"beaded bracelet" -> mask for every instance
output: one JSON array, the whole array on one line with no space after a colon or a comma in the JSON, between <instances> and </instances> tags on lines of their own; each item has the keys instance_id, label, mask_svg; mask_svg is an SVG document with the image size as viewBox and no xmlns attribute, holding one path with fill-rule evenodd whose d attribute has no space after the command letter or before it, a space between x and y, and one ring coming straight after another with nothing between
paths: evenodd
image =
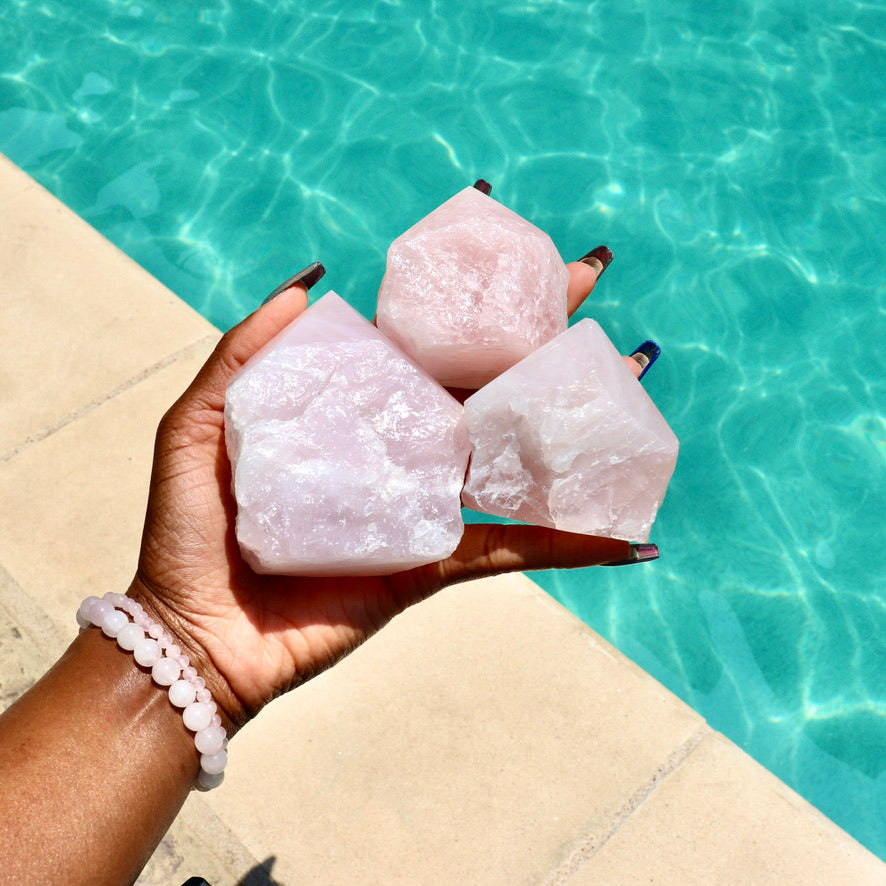
<instances>
[{"instance_id":1,"label":"beaded bracelet","mask_svg":"<svg viewBox=\"0 0 886 886\"><path fill-rule=\"evenodd\" d=\"M121 649L132 652L137 663L150 669L154 682L168 690L169 700L177 708L181 708L184 725L194 733L194 742L200 757L200 770L194 787L199 790L208 790L221 784L227 762L227 735L210 692L188 658L161 625L150 617L138 602L121 594L108 593L102 598L90 595L80 604L76 619L82 630L92 626L100 627L105 635L116 640Z\"/></svg>"}]
</instances>

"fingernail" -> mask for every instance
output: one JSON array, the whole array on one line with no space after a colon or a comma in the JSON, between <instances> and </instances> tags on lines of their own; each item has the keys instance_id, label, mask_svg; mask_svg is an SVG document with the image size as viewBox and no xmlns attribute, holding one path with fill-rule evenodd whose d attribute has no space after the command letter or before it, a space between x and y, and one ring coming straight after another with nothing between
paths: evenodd
<instances>
[{"instance_id":1,"label":"fingernail","mask_svg":"<svg viewBox=\"0 0 886 886\"><path fill-rule=\"evenodd\" d=\"M484 179L479 179L474 183L473 187L478 190L487 195L490 195L492 190L492 185Z\"/></svg>"},{"instance_id":2,"label":"fingernail","mask_svg":"<svg viewBox=\"0 0 886 886\"><path fill-rule=\"evenodd\" d=\"M613 254L609 248L604 245L600 245L578 260L597 270L598 276L602 274L611 262L613 258Z\"/></svg>"},{"instance_id":3,"label":"fingernail","mask_svg":"<svg viewBox=\"0 0 886 886\"><path fill-rule=\"evenodd\" d=\"M631 553L629 557L622 560L600 565L607 566L619 566L652 561L658 559L659 555L659 550L657 544L645 543L636 544L631 544Z\"/></svg>"},{"instance_id":4,"label":"fingernail","mask_svg":"<svg viewBox=\"0 0 886 886\"><path fill-rule=\"evenodd\" d=\"M661 349L654 341L648 340L643 343L629 356L639 364L642 370L637 380L644 378L643 377L660 355Z\"/></svg>"},{"instance_id":5,"label":"fingernail","mask_svg":"<svg viewBox=\"0 0 886 886\"><path fill-rule=\"evenodd\" d=\"M296 284L301 284L308 290L320 280L325 275L326 270L320 261L315 261L278 286L263 300L262 305L266 304L282 292L287 289Z\"/></svg>"}]
</instances>

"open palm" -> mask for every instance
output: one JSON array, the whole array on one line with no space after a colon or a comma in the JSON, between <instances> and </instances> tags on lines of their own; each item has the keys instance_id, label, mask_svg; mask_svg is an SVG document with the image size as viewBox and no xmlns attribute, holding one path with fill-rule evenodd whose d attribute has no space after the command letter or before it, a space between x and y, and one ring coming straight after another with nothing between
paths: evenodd
<instances>
[{"instance_id":1,"label":"open palm","mask_svg":"<svg viewBox=\"0 0 886 886\"><path fill-rule=\"evenodd\" d=\"M263 345L307 307L306 289L296 285L280 294L225 335L192 384L163 418L157 436L151 487L138 570L130 590L179 640L209 687L231 729L240 727L271 699L336 662L408 606L451 583L506 571L591 565L624 559L629 551L628 542L563 533L535 526L468 525L456 552L444 561L384 577L300 578L256 575L241 558L234 532L236 510L224 440L224 397L230 376ZM597 275L586 265L573 265L569 299L573 311L592 289Z\"/></svg>"}]
</instances>

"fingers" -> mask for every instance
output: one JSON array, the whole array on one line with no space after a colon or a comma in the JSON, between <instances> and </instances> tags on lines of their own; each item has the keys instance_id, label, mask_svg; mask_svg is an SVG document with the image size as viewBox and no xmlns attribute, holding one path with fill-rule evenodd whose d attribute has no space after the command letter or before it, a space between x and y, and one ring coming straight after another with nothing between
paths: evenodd
<instances>
[{"instance_id":1,"label":"fingers","mask_svg":"<svg viewBox=\"0 0 886 886\"><path fill-rule=\"evenodd\" d=\"M570 278L567 290L567 312L570 317L578 310L588 297L602 274L611 262L613 257L612 252L605 246L601 245L592 250L579 260L566 265L570 274ZM623 358L626 364L635 377L639 378L645 367L631 355Z\"/></svg>"},{"instance_id":2,"label":"fingers","mask_svg":"<svg viewBox=\"0 0 886 886\"><path fill-rule=\"evenodd\" d=\"M229 381L236 371L279 332L307 308L307 290L325 274L325 270L319 262L315 262L288 280L270 294L261 307L248 316L223 336L209 359L200 371L184 396L192 405L197 399L203 407L223 409L225 392Z\"/></svg>"},{"instance_id":3,"label":"fingers","mask_svg":"<svg viewBox=\"0 0 886 886\"><path fill-rule=\"evenodd\" d=\"M592 250L578 261L567 264L570 274L570 279L567 290L567 310L569 317L576 312L590 294L599 278L611 262L613 257L612 252L605 246L601 245Z\"/></svg>"},{"instance_id":4,"label":"fingers","mask_svg":"<svg viewBox=\"0 0 886 886\"><path fill-rule=\"evenodd\" d=\"M638 361L632 356L623 356L623 359L635 378L639 379L643 369L639 361Z\"/></svg>"},{"instance_id":5,"label":"fingers","mask_svg":"<svg viewBox=\"0 0 886 886\"><path fill-rule=\"evenodd\" d=\"M562 568L586 567L632 559L634 547L629 542L618 539L604 538L560 531L545 527L521 525L476 524L465 527L463 538L453 555L441 565L443 585L505 572Z\"/></svg>"},{"instance_id":6,"label":"fingers","mask_svg":"<svg viewBox=\"0 0 886 886\"><path fill-rule=\"evenodd\" d=\"M580 260L567 265L570 275L567 291L567 312L570 317L578 310L593 290L597 282L614 257L608 247L601 245L592 250ZM646 341L630 355L623 358L626 364L636 378L640 379L656 360L660 353L660 349L653 341Z\"/></svg>"}]
</instances>

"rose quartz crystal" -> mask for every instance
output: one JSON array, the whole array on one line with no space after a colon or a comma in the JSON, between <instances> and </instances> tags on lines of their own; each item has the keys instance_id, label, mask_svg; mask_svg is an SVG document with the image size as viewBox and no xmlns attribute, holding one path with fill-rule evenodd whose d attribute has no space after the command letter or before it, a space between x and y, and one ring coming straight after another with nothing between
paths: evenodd
<instances>
[{"instance_id":1,"label":"rose quartz crystal","mask_svg":"<svg viewBox=\"0 0 886 886\"><path fill-rule=\"evenodd\" d=\"M566 329L568 270L548 235L477 189L468 186L397 238L388 250L386 272L379 291L377 323L380 329L442 384L451 387L478 388Z\"/></svg>"},{"instance_id":2,"label":"rose quartz crystal","mask_svg":"<svg viewBox=\"0 0 886 886\"><path fill-rule=\"evenodd\" d=\"M236 534L244 557L256 572L310 575L384 574L435 561L452 554L463 532L459 498L470 448L462 406L335 293L331 291L281 332L233 376L227 391L225 413L226 438L238 508Z\"/></svg>"},{"instance_id":3,"label":"rose quartz crystal","mask_svg":"<svg viewBox=\"0 0 886 886\"><path fill-rule=\"evenodd\" d=\"M473 451L462 502L475 510L569 531L645 542L677 461L678 439L597 323L586 318L468 398L465 405Z\"/></svg>"}]
</instances>

